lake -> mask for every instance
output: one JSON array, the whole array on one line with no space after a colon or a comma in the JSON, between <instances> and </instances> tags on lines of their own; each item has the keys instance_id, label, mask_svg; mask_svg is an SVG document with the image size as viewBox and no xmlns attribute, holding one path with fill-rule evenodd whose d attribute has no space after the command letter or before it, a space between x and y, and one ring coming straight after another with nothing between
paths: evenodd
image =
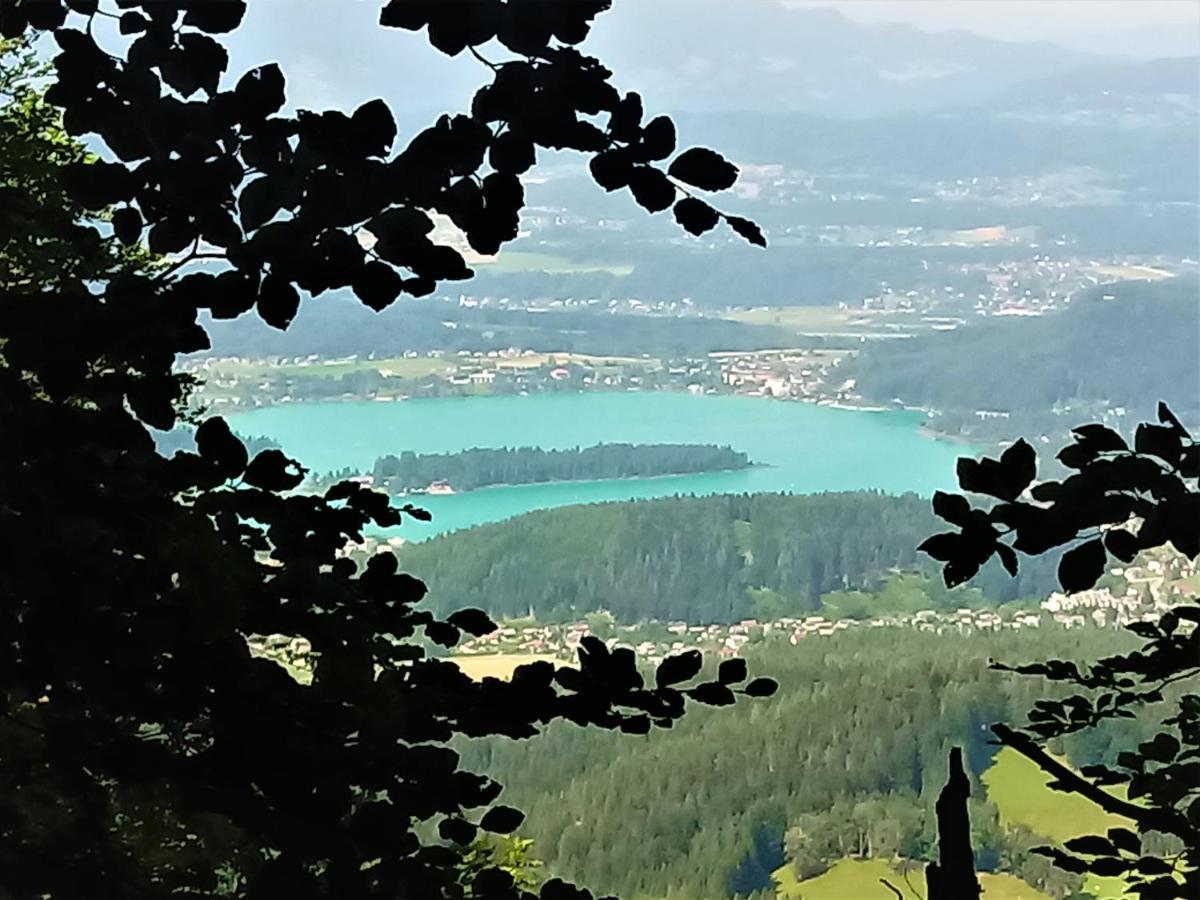
<instances>
[{"instance_id":1,"label":"lake","mask_svg":"<svg viewBox=\"0 0 1200 900\"><path fill-rule=\"evenodd\" d=\"M862 489L930 494L935 490L955 488L955 460L970 448L930 438L918 430L921 414L903 411L858 411L760 398L657 392L591 393L423 399L400 402L340 402L280 405L226 416L231 428L244 435L267 435L279 441L286 452L317 473L348 467L369 471L377 457L409 450L419 453L448 452L477 447L534 446L559 449L608 442L649 443L702 443L732 446L762 465L745 470L641 479L502 486L454 495L416 497L413 502L434 514L432 523L408 522L394 533L415 540L536 510L572 504L687 494L762 492L808 493Z\"/></svg>"}]
</instances>

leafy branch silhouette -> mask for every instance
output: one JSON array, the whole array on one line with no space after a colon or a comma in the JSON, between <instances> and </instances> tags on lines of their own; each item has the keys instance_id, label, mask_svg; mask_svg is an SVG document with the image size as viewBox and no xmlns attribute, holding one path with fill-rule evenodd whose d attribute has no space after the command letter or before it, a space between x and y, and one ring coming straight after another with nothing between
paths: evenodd
<instances>
[{"instance_id":1,"label":"leafy branch silhouette","mask_svg":"<svg viewBox=\"0 0 1200 900\"><path fill-rule=\"evenodd\" d=\"M737 170L711 149L686 149L663 171L654 165L675 153L675 126L663 116L645 122L639 95L618 93L601 63L576 49L607 0L389 2L380 24L424 32L434 48L453 56L495 40L517 58L494 63L468 114L442 116L397 152L395 118L380 99L353 110L285 113L285 81L278 65L261 65L222 89L229 57L219 37L239 27L247 5L239 0L180 2L2 0L0 34L10 39L50 32L59 49L43 105L73 157L45 159L46 133L9 105L0 118L5 145L36 148L5 172L5 195L22 197L21 215L4 218L4 262L31 248L23 277L0 276L0 547L0 892L19 897L532 897L507 870L463 863L479 831L509 835L523 820L488 777L462 770L447 743L454 735L529 738L554 719L637 734L674 724L690 701L716 706L774 693L774 683L727 664L705 680L698 654L668 658L647 683L630 652L585 639L576 665L524 664L508 680L473 680L427 650L496 628L481 610L461 610L441 619L418 607L426 588L385 551L359 569L339 552L367 529L428 515L347 481L316 495L293 495L306 469L275 448L251 455L219 417L196 429L196 451L160 457L143 425L169 429L180 416L190 383L172 371L174 356L209 346L197 312L228 319L253 311L275 328L287 328L304 298L347 287L373 310L472 275L459 251L434 241L434 213L449 217L478 253L494 253L515 235L524 197L520 177L547 148L583 151L602 189L625 189L650 213L673 207L679 224L698 235L723 220L745 240L764 243L758 227L677 190L718 191L733 185ZM303 636L313 647L313 683L300 685L275 663L249 654L247 634ZM116 53L95 38L97 18L114 21L129 46ZM539 889L543 898L588 898L592 894L553 878ZM108 149L104 161L83 154L78 137L92 134Z\"/></svg>"},{"instance_id":2,"label":"leafy branch silhouette","mask_svg":"<svg viewBox=\"0 0 1200 900\"><path fill-rule=\"evenodd\" d=\"M991 728L1000 743L1019 752L1051 777L1051 788L1085 797L1107 812L1129 819L1138 829L1110 828L1105 835L1084 835L1057 847L1035 848L1066 871L1123 877L1129 893L1145 898L1186 898L1200 895L1200 692L1200 607L1183 605L1164 611L1157 621L1134 622L1126 627L1146 641L1139 651L1100 659L1088 668L1061 659L1022 665L993 664L995 668L1040 677L1080 691L1065 698L1035 702L1024 731L999 722ZM1091 589L1106 571L1110 558L1129 565L1143 551L1168 546L1191 561L1200 558L1200 446L1165 404L1158 404L1158 423L1142 423L1135 430L1132 447L1117 432L1096 423L1073 429L1074 440L1060 451L1057 459L1074 473L1062 480L1036 483L1036 455L1031 445L1019 440L997 459L959 460L960 487L997 500L987 508L973 508L965 496L939 493L932 500L935 512L960 530L930 537L921 548L943 563L946 584L962 583L995 553L1012 575L1019 566L1017 552L1034 555L1069 546L1059 563L1059 581L1067 593ZM1117 755L1115 766L1095 765L1076 772L1043 749L1044 742L1118 718L1134 718L1142 708L1166 702L1176 707L1153 738ZM1104 789L1124 784L1125 799ZM958 854L958 865L969 865L970 852Z\"/></svg>"}]
</instances>

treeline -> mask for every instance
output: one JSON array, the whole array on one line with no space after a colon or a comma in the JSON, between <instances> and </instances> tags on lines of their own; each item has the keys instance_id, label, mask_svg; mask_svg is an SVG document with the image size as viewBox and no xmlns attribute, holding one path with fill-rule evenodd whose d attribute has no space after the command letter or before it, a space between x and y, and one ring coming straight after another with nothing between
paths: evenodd
<instances>
[{"instance_id":1,"label":"treeline","mask_svg":"<svg viewBox=\"0 0 1200 900\"><path fill-rule=\"evenodd\" d=\"M802 876L815 874L843 855L925 861L933 851L935 827L932 805L945 779L948 748L962 745L973 782L975 845L980 869L1013 871L1060 898L1079 883L1026 853L1037 841L1026 830L1003 828L977 777L994 761L987 725L996 721L1018 722L1047 689L1039 680L990 670L988 660L1089 659L1130 648L1131 638L1126 632L1050 629L968 636L889 629L853 631L794 647L781 640L752 645L747 655L751 671L778 679L780 690L772 701L711 711L698 708L670 730L638 738L555 726L531 741L461 742L464 764L505 784L503 799L528 813L520 835L534 839L533 854L546 861L547 873L587 883L600 892L637 897L720 898L770 887L770 870L786 862ZM1109 727L1056 747L1078 766L1112 758L1116 732ZM1116 745L1137 741L1137 723L1124 723Z\"/></svg>"},{"instance_id":2,"label":"treeline","mask_svg":"<svg viewBox=\"0 0 1200 900\"><path fill-rule=\"evenodd\" d=\"M1110 408L1125 407L1127 420L1153 413L1154 403L1163 399L1185 420L1200 419L1200 354L1196 338L1200 331L1200 280L1183 276L1159 282L1130 282L1099 286L1076 297L1066 310L1034 319L987 319L952 332L934 332L901 342L874 342L848 364L847 374L857 377L859 390L870 400L885 403L898 399L907 404L940 410L968 431L979 410L1006 412L1013 416L1032 412L1048 418L1057 407L1062 432Z\"/></svg>"},{"instance_id":3,"label":"treeline","mask_svg":"<svg viewBox=\"0 0 1200 900\"><path fill-rule=\"evenodd\" d=\"M434 481L447 481L454 490L467 491L491 485L648 477L739 469L752 465L748 456L727 446L695 444L648 444L606 443L584 448L548 449L533 447L503 448L476 448L445 454L419 454L409 451L377 458L371 473L376 484L395 494L428 487Z\"/></svg>"},{"instance_id":4,"label":"treeline","mask_svg":"<svg viewBox=\"0 0 1200 900\"><path fill-rule=\"evenodd\" d=\"M429 583L429 602L439 610L479 606L500 617L533 615L542 620L572 620L592 610L607 609L620 621L671 620L710 623L812 612L820 609L823 594L873 587L894 570L935 571L935 564L914 549L938 528L927 499L911 494L896 497L871 491L809 495L766 494L668 498L567 507L541 511L407 545L400 551L403 568ZM1045 594L1054 588L1054 559L1025 560L1016 580L989 564L973 582L992 603ZM961 591L948 591L928 578L927 606L952 609L963 604Z\"/></svg>"}]
</instances>

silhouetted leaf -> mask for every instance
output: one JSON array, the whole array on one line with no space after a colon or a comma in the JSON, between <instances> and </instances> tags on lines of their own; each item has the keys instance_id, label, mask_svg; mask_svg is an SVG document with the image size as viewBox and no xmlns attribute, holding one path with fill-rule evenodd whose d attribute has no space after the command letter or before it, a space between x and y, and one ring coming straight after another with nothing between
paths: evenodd
<instances>
[{"instance_id":1,"label":"silhouetted leaf","mask_svg":"<svg viewBox=\"0 0 1200 900\"><path fill-rule=\"evenodd\" d=\"M1173 466L1177 464L1183 449L1179 433L1174 426L1158 426L1142 422L1136 429L1134 447L1138 453L1154 456Z\"/></svg>"},{"instance_id":2,"label":"silhouetted leaf","mask_svg":"<svg viewBox=\"0 0 1200 900\"><path fill-rule=\"evenodd\" d=\"M284 78L277 64L271 63L251 70L241 77L232 92L232 100L238 117L243 121L252 121L272 114L279 110L285 102L284 85Z\"/></svg>"},{"instance_id":3,"label":"silhouetted leaf","mask_svg":"<svg viewBox=\"0 0 1200 900\"><path fill-rule=\"evenodd\" d=\"M274 492L290 490L298 486L303 481L306 470L279 450L271 448L259 452L249 463L243 476L243 481L251 486Z\"/></svg>"},{"instance_id":4,"label":"silhouetted leaf","mask_svg":"<svg viewBox=\"0 0 1200 900\"><path fill-rule=\"evenodd\" d=\"M1111 856L1116 854L1116 850L1106 838L1091 835L1087 835L1067 840L1063 845L1069 851L1091 855Z\"/></svg>"},{"instance_id":5,"label":"silhouetted leaf","mask_svg":"<svg viewBox=\"0 0 1200 900\"><path fill-rule=\"evenodd\" d=\"M264 176L249 182L242 190L238 198L238 204L242 228L248 232L258 228L270 221L281 209L287 197L286 187L278 177Z\"/></svg>"},{"instance_id":6,"label":"silhouetted leaf","mask_svg":"<svg viewBox=\"0 0 1200 900\"><path fill-rule=\"evenodd\" d=\"M925 553L935 560L946 562L953 559L959 554L962 543L962 538L958 533L948 532L931 536L921 543L917 549Z\"/></svg>"},{"instance_id":7,"label":"silhouetted leaf","mask_svg":"<svg viewBox=\"0 0 1200 900\"><path fill-rule=\"evenodd\" d=\"M1150 741L1139 744L1138 750L1145 758L1162 763L1169 763L1175 759L1181 748L1179 740L1167 732L1159 732Z\"/></svg>"},{"instance_id":8,"label":"silhouetted leaf","mask_svg":"<svg viewBox=\"0 0 1200 900\"><path fill-rule=\"evenodd\" d=\"M935 490L932 501L932 506L934 513L944 520L961 527L966 526L972 519L970 502L960 494L952 494Z\"/></svg>"},{"instance_id":9,"label":"silhouetted leaf","mask_svg":"<svg viewBox=\"0 0 1200 900\"><path fill-rule=\"evenodd\" d=\"M246 3L242 0L203 0L203 2L189 4L185 10L183 20L184 25L191 26L209 33L223 33L233 31L239 26L246 11Z\"/></svg>"},{"instance_id":10,"label":"silhouetted leaf","mask_svg":"<svg viewBox=\"0 0 1200 900\"><path fill-rule=\"evenodd\" d=\"M686 691L693 699L706 705L719 706L731 705L736 702L736 698L730 688L723 684L708 681Z\"/></svg>"},{"instance_id":11,"label":"silhouetted leaf","mask_svg":"<svg viewBox=\"0 0 1200 900\"><path fill-rule=\"evenodd\" d=\"M1032 446L1023 439L1019 439L1002 453L999 461L1004 471L1005 479L1012 497L1016 497L1026 489L1036 476L1036 453Z\"/></svg>"},{"instance_id":12,"label":"silhouetted leaf","mask_svg":"<svg viewBox=\"0 0 1200 900\"><path fill-rule=\"evenodd\" d=\"M696 198L684 197L674 204L674 216L676 220L685 230L694 235L698 236L710 230L717 225L720 220L720 216L718 212L706 203Z\"/></svg>"},{"instance_id":13,"label":"silhouetted leaf","mask_svg":"<svg viewBox=\"0 0 1200 900\"><path fill-rule=\"evenodd\" d=\"M138 34L146 30L149 24L149 19L137 12L130 11L123 14L119 17L118 28L119 32L123 35Z\"/></svg>"},{"instance_id":14,"label":"silhouetted leaf","mask_svg":"<svg viewBox=\"0 0 1200 900\"><path fill-rule=\"evenodd\" d=\"M195 434L196 447L200 456L214 465L225 479L237 478L245 470L248 460L247 450L240 440L233 434L225 420L217 417L207 419L197 427Z\"/></svg>"},{"instance_id":15,"label":"silhouetted leaf","mask_svg":"<svg viewBox=\"0 0 1200 900\"><path fill-rule=\"evenodd\" d=\"M479 609L469 608L456 611L450 615L447 621L456 627L476 637L492 634L498 627L485 612Z\"/></svg>"},{"instance_id":16,"label":"silhouetted leaf","mask_svg":"<svg viewBox=\"0 0 1200 900\"><path fill-rule=\"evenodd\" d=\"M1095 874L1107 877L1119 876L1131 869L1131 864L1118 858L1110 857L1098 857L1089 861L1087 866L1088 870Z\"/></svg>"},{"instance_id":17,"label":"silhouetted leaf","mask_svg":"<svg viewBox=\"0 0 1200 900\"><path fill-rule=\"evenodd\" d=\"M504 806L496 806L489 809L480 820L479 826L489 832L501 834L509 834L516 830L524 820L524 814L515 808Z\"/></svg>"},{"instance_id":18,"label":"silhouetted leaf","mask_svg":"<svg viewBox=\"0 0 1200 900\"><path fill-rule=\"evenodd\" d=\"M1128 563L1133 561L1140 549L1140 542L1135 535L1124 529L1110 529L1105 532L1103 540L1106 550L1122 562Z\"/></svg>"},{"instance_id":19,"label":"silhouetted leaf","mask_svg":"<svg viewBox=\"0 0 1200 900\"><path fill-rule=\"evenodd\" d=\"M418 521L423 521L427 522L432 520L432 514L424 509L416 507L411 504L406 504L400 509L407 514Z\"/></svg>"},{"instance_id":20,"label":"silhouetted leaf","mask_svg":"<svg viewBox=\"0 0 1200 900\"><path fill-rule=\"evenodd\" d=\"M262 283L256 305L260 317L268 324L281 330L286 329L298 311L300 303L299 294L289 281L270 274Z\"/></svg>"},{"instance_id":21,"label":"silhouetted leaf","mask_svg":"<svg viewBox=\"0 0 1200 900\"><path fill-rule=\"evenodd\" d=\"M659 687L663 687L687 681L698 674L702 665L702 654L697 650L690 650L682 653L665 657L658 667L655 676L656 683Z\"/></svg>"},{"instance_id":22,"label":"silhouetted leaf","mask_svg":"<svg viewBox=\"0 0 1200 900\"><path fill-rule=\"evenodd\" d=\"M766 240L759 226L750 220L738 216L726 215L725 219L727 223L735 233L752 244L762 247L768 246Z\"/></svg>"},{"instance_id":23,"label":"silhouetted leaf","mask_svg":"<svg viewBox=\"0 0 1200 900\"><path fill-rule=\"evenodd\" d=\"M167 254L180 252L187 248L198 236L198 231L195 225L181 215L159 220L150 229L148 237L148 245L150 250L157 254Z\"/></svg>"},{"instance_id":24,"label":"silhouetted leaf","mask_svg":"<svg viewBox=\"0 0 1200 900\"><path fill-rule=\"evenodd\" d=\"M363 156L382 156L387 153L396 137L397 128L391 112L386 103L379 98L362 104L355 110L350 119L350 133L357 149Z\"/></svg>"},{"instance_id":25,"label":"silhouetted leaf","mask_svg":"<svg viewBox=\"0 0 1200 900\"><path fill-rule=\"evenodd\" d=\"M1107 427L1099 424L1090 424L1074 428L1072 432L1080 443L1086 443L1092 451L1105 452L1123 451L1128 450L1128 446L1124 440L1118 433Z\"/></svg>"},{"instance_id":26,"label":"silhouetted leaf","mask_svg":"<svg viewBox=\"0 0 1200 900\"><path fill-rule=\"evenodd\" d=\"M644 161L655 161L664 159L674 152L676 144L676 133L674 124L670 118L665 116L660 116L653 119L645 125L637 151L640 159Z\"/></svg>"},{"instance_id":27,"label":"silhouetted leaf","mask_svg":"<svg viewBox=\"0 0 1200 900\"><path fill-rule=\"evenodd\" d=\"M667 209L675 202L676 188L664 174L655 168L644 166L635 166L629 176L629 186L636 201L649 212L654 213Z\"/></svg>"},{"instance_id":28,"label":"silhouetted leaf","mask_svg":"<svg viewBox=\"0 0 1200 900\"><path fill-rule=\"evenodd\" d=\"M718 669L718 680L723 684L727 685L740 683L748 678L748 668L745 660L741 658L732 658L721 662Z\"/></svg>"},{"instance_id":29,"label":"silhouetted leaf","mask_svg":"<svg viewBox=\"0 0 1200 900\"><path fill-rule=\"evenodd\" d=\"M112 218L112 224L114 235L124 246L130 246L138 242L141 233L142 223L141 217L137 210L131 207L124 207L114 211Z\"/></svg>"},{"instance_id":30,"label":"silhouetted leaf","mask_svg":"<svg viewBox=\"0 0 1200 900\"><path fill-rule=\"evenodd\" d=\"M1070 593L1090 589L1104 573L1107 558L1102 541L1098 538L1086 541L1066 552L1061 559L1058 568L1058 579L1064 590Z\"/></svg>"},{"instance_id":31,"label":"silhouetted leaf","mask_svg":"<svg viewBox=\"0 0 1200 900\"><path fill-rule=\"evenodd\" d=\"M1141 842L1136 833L1125 828L1116 827L1108 829L1107 834L1108 839L1117 849L1136 854L1140 852Z\"/></svg>"},{"instance_id":32,"label":"silhouetted leaf","mask_svg":"<svg viewBox=\"0 0 1200 900\"><path fill-rule=\"evenodd\" d=\"M477 833L477 828L474 824L456 817L451 817L442 820L438 826L439 835L445 839L461 844L467 844L474 840Z\"/></svg>"},{"instance_id":33,"label":"silhouetted leaf","mask_svg":"<svg viewBox=\"0 0 1200 900\"><path fill-rule=\"evenodd\" d=\"M371 261L364 264L355 277L351 287L356 296L373 310L380 311L394 302L403 290L402 278L390 265L376 261Z\"/></svg>"},{"instance_id":34,"label":"silhouetted leaf","mask_svg":"<svg viewBox=\"0 0 1200 900\"><path fill-rule=\"evenodd\" d=\"M503 133L494 140L489 150L489 163L496 171L517 175L522 174L532 167L536 160L535 148L532 141L510 130Z\"/></svg>"},{"instance_id":35,"label":"silhouetted leaf","mask_svg":"<svg viewBox=\"0 0 1200 900\"><path fill-rule=\"evenodd\" d=\"M778 690L778 684L773 679L764 677L757 677L749 682L741 691L748 696L762 698L771 696Z\"/></svg>"},{"instance_id":36,"label":"silhouetted leaf","mask_svg":"<svg viewBox=\"0 0 1200 900\"><path fill-rule=\"evenodd\" d=\"M727 189L737 181L738 169L718 153L710 149L697 147L685 151L673 160L668 169L667 174L689 185L708 191L718 191Z\"/></svg>"}]
</instances>

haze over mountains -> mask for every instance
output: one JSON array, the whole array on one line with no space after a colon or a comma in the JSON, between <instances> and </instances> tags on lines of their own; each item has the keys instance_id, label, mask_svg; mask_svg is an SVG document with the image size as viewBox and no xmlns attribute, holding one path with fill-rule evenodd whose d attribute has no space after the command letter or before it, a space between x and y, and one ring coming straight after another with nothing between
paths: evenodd
<instances>
[{"instance_id":1,"label":"haze over mountains","mask_svg":"<svg viewBox=\"0 0 1200 900\"><path fill-rule=\"evenodd\" d=\"M599 17L585 47L612 67L619 85L641 91L658 111L673 113L742 110L788 110L838 118L859 118L976 104L1004 95L1013 86L1077 69L1109 64L1119 67L1128 60L1041 43L1000 41L964 31L925 31L906 24L862 24L831 9L792 8L774 0L624 0ZM244 29L235 36L231 71L275 57L287 62L293 101L305 106L350 105L381 93L399 110L418 112L464 108L484 72L470 60L444 58L415 35L376 28L377 3L332 4L300 0L252 6ZM1182 49L1179 40L1165 45L1162 55L1170 56Z\"/></svg>"}]
</instances>

